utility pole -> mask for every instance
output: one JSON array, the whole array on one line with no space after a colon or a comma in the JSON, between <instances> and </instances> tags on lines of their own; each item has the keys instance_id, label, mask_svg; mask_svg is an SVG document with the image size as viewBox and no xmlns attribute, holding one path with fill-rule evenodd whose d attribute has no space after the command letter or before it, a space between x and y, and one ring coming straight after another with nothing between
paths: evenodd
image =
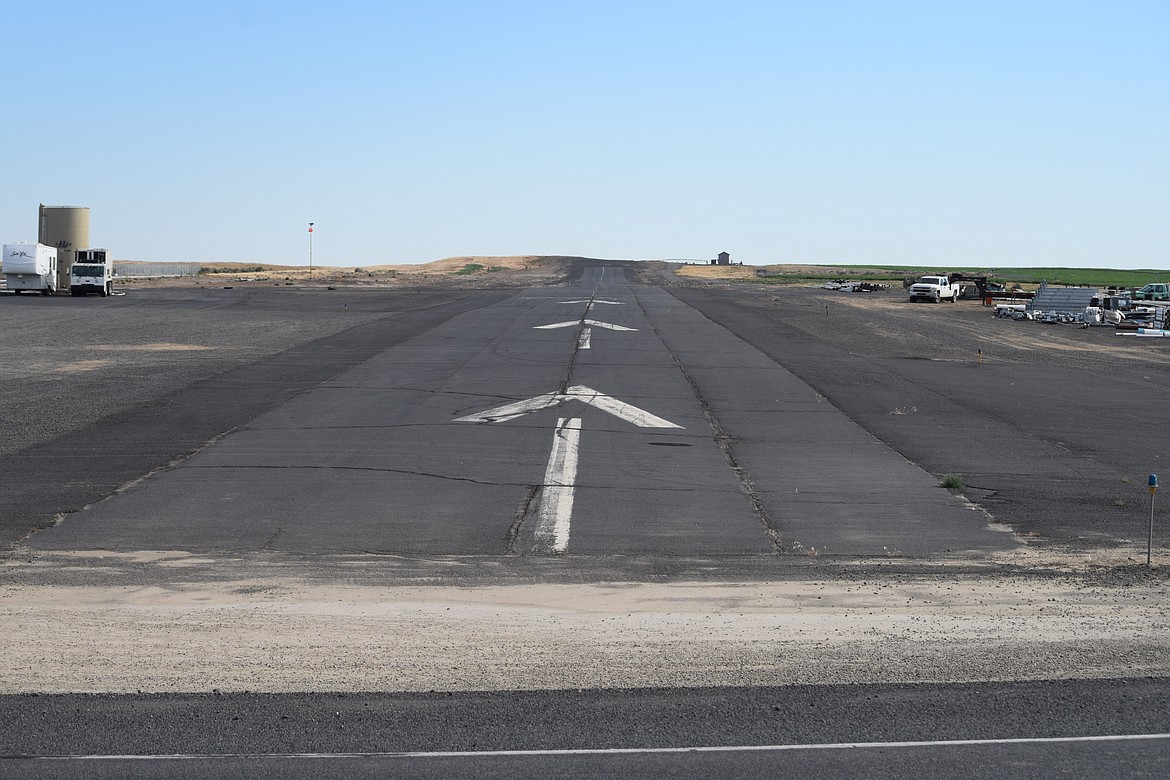
<instances>
[{"instance_id":1,"label":"utility pole","mask_svg":"<svg viewBox=\"0 0 1170 780\"><path fill-rule=\"evenodd\" d=\"M309 245L309 278L312 279L313 267L313 252L312 248L314 225L313 221L308 223Z\"/></svg>"}]
</instances>

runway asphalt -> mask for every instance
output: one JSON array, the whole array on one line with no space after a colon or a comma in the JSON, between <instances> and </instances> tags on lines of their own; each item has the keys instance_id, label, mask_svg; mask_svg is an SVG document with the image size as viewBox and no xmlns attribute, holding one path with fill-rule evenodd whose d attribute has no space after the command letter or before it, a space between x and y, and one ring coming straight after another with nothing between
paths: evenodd
<instances>
[{"instance_id":1,"label":"runway asphalt","mask_svg":"<svg viewBox=\"0 0 1170 780\"><path fill-rule=\"evenodd\" d=\"M934 487L946 473L964 479L964 495L1032 543L1086 549L1138 544L1146 528L1144 478L1162 467L1169 442L1165 427L1147 423L1169 394L1163 344L1143 343L1148 361L1120 361L1112 334L1048 327L1053 349L1014 348L1019 329L1046 327L991 319L975 305L856 309L844 295L815 290L735 290L720 286L655 288L622 285L618 268L608 281L622 305L597 305L593 314L639 331L597 330L592 349L575 351L569 330L534 330L533 326L581 318L584 306L557 302L603 286L584 278L568 296L560 290L469 292L140 291L111 300L6 298L1 314L9 337L0 402L6 424L0 444L0 472L11 476L1 529L8 544L233 431L230 438L175 470L202 469L199 479L244 480L249 489L234 502L239 511L313 468L335 465L318 500L347 512L327 491L365 497L355 514L389 527L354 539L334 538L327 548L464 552L515 550L519 507L542 478L555 423L551 410L495 425L452 424L460 415L547 392L562 383L573 359L573 381L636 405L652 398L683 430L636 429L591 406L582 410L580 511L638 518L641 538L615 545L608 529L573 529L575 551L684 550L699 527L682 533L683 517L739 516L702 540L707 551L915 554L1003 546L1005 539L952 536L930 548L907 512L962 503ZM433 544L401 531L420 507L451 518L490 501L494 523L463 519L475 541L444 530ZM297 471L279 456L291 436L326 457ZM248 538L214 543L254 549L277 531L269 522ZM37 337L59 318L83 340ZM866 541L869 514L901 521ZM444 507L413 499L438 484L450 499ZM249 464L247 451L270 446L277 459ZM374 521L380 491L394 493L393 508ZM361 453L363 473L338 456L338 448ZM920 494L906 501L902 479L917 478ZM182 486L183 512L203 511ZM687 513L673 510L670 497L686 501ZM345 479L379 483L349 490Z\"/></svg>"},{"instance_id":2,"label":"runway asphalt","mask_svg":"<svg viewBox=\"0 0 1170 780\"><path fill-rule=\"evenodd\" d=\"M580 462L559 551L580 555L694 555L794 553L923 557L1005 550L1019 544L925 471L876 438L775 361L659 288L632 288L620 269L588 269L572 295L555 288L518 295L457 313L449 306L410 341L369 354L342 341L301 346L293 383L283 377L227 378L205 388L206 405L234 412L233 419L209 426L196 399L182 404L202 424L196 439L215 442L148 479L35 535L27 543L35 549L342 552L472 555L539 552L550 479L546 474L557 418L581 421L572 456ZM460 419L569 387L586 387L662 419L645 426L576 399L495 423ZM284 396L264 393L265 415L227 395L229 382L244 391L275 385L286 388ZM594 332L589 350L577 345L582 326ZM118 428L142 436L137 417ZM41 447L41 464L62 459ZM628 330L581 325L593 319ZM568 321L572 327L542 330L540 326ZM168 461L152 447L155 468Z\"/></svg>"},{"instance_id":3,"label":"runway asphalt","mask_svg":"<svg viewBox=\"0 0 1170 780\"><path fill-rule=\"evenodd\" d=\"M0 517L0 533L6 545L112 494L120 487L192 454L209 442L379 352L388 343L413 337L460 311L487 305L509 293L331 293L323 290L311 296L299 291L181 290L138 290L113 298L2 299L0 309L6 338L0 406L5 423L0 444L0 473L6 475L6 510ZM68 329L56 335L61 319Z\"/></svg>"},{"instance_id":4,"label":"runway asphalt","mask_svg":"<svg viewBox=\"0 0 1170 780\"><path fill-rule=\"evenodd\" d=\"M1155 421L1170 397L1170 350L1158 340L1124 340L1110 328L1089 329L996 319L975 301L944 307L909 303L896 293L879 294L877 298L818 290L732 290L723 285L696 288L674 287L672 292L800 378L889 447L934 475L958 474L965 481L964 494L1033 545L1052 543L1064 549L1130 548L1144 544L1149 519L1148 474L1170 472L1170 428Z\"/></svg>"}]
</instances>

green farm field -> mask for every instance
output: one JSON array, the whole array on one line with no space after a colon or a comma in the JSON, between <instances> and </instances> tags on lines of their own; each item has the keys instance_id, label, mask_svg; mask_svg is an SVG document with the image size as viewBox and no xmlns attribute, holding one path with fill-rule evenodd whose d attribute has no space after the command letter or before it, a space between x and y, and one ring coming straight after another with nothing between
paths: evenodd
<instances>
[{"instance_id":1,"label":"green farm field","mask_svg":"<svg viewBox=\"0 0 1170 780\"><path fill-rule=\"evenodd\" d=\"M1111 286L1137 288L1149 283L1170 280L1170 269L1133 269L1030 267L1021 268L890 266L828 265L804 266L786 264L782 266L765 266L778 275L753 278L761 283L787 284L824 281L841 278L853 278L883 282L901 281L905 277L931 274L957 272L973 275L984 275L995 281L1025 285L1038 285L1044 283L1078 286L1105 287Z\"/></svg>"}]
</instances>

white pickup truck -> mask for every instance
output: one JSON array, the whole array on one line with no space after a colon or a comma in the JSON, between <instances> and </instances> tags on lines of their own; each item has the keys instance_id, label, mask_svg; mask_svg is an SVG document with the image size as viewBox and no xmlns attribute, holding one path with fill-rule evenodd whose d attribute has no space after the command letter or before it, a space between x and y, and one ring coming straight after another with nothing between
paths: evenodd
<instances>
[{"instance_id":1,"label":"white pickup truck","mask_svg":"<svg viewBox=\"0 0 1170 780\"><path fill-rule=\"evenodd\" d=\"M945 299L953 303L958 300L961 287L957 284L952 284L949 278L945 276L925 276L920 278L909 287L909 298L912 303L922 299L937 303Z\"/></svg>"}]
</instances>

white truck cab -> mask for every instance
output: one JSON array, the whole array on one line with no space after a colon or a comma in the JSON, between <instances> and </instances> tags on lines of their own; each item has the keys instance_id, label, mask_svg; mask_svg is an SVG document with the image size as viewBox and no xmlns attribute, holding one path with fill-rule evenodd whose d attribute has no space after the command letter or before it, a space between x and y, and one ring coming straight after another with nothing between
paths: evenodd
<instances>
[{"instance_id":1,"label":"white truck cab","mask_svg":"<svg viewBox=\"0 0 1170 780\"><path fill-rule=\"evenodd\" d=\"M78 251L70 275L70 293L74 296L82 296L93 292L104 297L112 294L113 263L106 249L87 249Z\"/></svg>"}]
</instances>

